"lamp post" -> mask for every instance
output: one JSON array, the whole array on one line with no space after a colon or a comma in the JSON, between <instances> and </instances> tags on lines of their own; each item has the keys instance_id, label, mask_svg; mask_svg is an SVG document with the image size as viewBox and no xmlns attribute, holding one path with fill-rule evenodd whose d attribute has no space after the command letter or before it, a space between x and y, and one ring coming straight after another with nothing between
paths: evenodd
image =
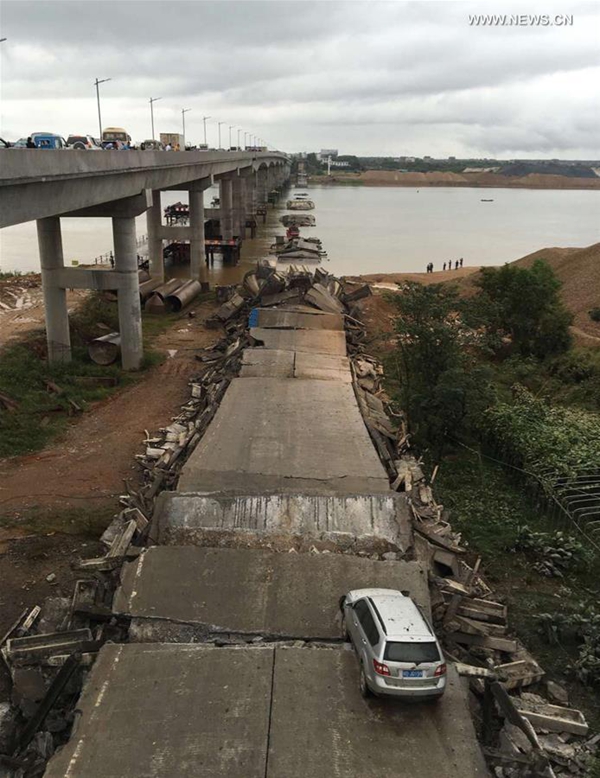
<instances>
[{"instance_id":1,"label":"lamp post","mask_svg":"<svg viewBox=\"0 0 600 778\"><path fill-rule=\"evenodd\" d=\"M206 124L207 120L211 118L210 116L205 116L203 117L204 135L204 144L206 148L207 146L207 133Z\"/></svg>"},{"instance_id":2,"label":"lamp post","mask_svg":"<svg viewBox=\"0 0 600 778\"><path fill-rule=\"evenodd\" d=\"M183 150L185 150L185 113L189 112L192 109L183 109L181 110L182 116L182 121L183 141Z\"/></svg>"},{"instance_id":3,"label":"lamp post","mask_svg":"<svg viewBox=\"0 0 600 778\"><path fill-rule=\"evenodd\" d=\"M107 82L112 80L111 78L103 79L99 80L97 77L94 83L96 88L97 98L98 117L99 125L99 135L100 143L102 140L102 131L101 110L100 105L99 84Z\"/></svg>"},{"instance_id":4,"label":"lamp post","mask_svg":"<svg viewBox=\"0 0 600 778\"><path fill-rule=\"evenodd\" d=\"M229 150L231 150L232 142L231 130L235 128L235 125L230 125L229 128Z\"/></svg>"},{"instance_id":5,"label":"lamp post","mask_svg":"<svg viewBox=\"0 0 600 778\"><path fill-rule=\"evenodd\" d=\"M237 133L237 149L239 152L240 148L240 133L242 132L241 128L238 128Z\"/></svg>"},{"instance_id":6,"label":"lamp post","mask_svg":"<svg viewBox=\"0 0 600 778\"><path fill-rule=\"evenodd\" d=\"M223 121L219 122L218 123L218 148L220 151L221 147L221 125L223 125L227 123Z\"/></svg>"},{"instance_id":7,"label":"lamp post","mask_svg":"<svg viewBox=\"0 0 600 778\"><path fill-rule=\"evenodd\" d=\"M154 133L154 122L153 107L153 103L163 98L150 98L149 100L150 106L151 118L151 122L152 140L155 140Z\"/></svg>"}]
</instances>

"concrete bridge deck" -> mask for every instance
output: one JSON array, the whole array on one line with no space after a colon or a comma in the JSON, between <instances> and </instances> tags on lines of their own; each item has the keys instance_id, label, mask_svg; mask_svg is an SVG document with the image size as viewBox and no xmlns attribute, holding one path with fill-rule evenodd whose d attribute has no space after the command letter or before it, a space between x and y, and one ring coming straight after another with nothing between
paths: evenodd
<instances>
[{"instance_id":1,"label":"concrete bridge deck","mask_svg":"<svg viewBox=\"0 0 600 778\"><path fill-rule=\"evenodd\" d=\"M25 150L6 149L0 151L0 228L32 220L69 213L138 195L144 190L185 189L195 181L236 172L241 169L256 170L289 164L289 158L281 152L249 152L197 151L174 152L156 151L107 151L92 153L86 151L29 149Z\"/></svg>"},{"instance_id":2,"label":"concrete bridge deck","mask_svg":"<svg viewBox=\"0 0 600 778\"><path fill-rule=\"evenodd\" d=\"M360 695L356 678L356 663L352 652L342 647L329 648L259 647L214 647L174 644L108 645L102 649L79 704L82 714L76 733L51 762L45 778L244 778L380 778L387 775L414 778L482 778L488 774L472 730L464 687L451 670L443 703L402 706L386 700L365 701Z\"/></svg>"},{"instance_id":3,"label":"concrete bridge deck","mask_svg":"<svg viewBox=\"0 0 600 778\"><path fill-rule=\"evenodd\" d=\"M81 719L73 737L49 765L46 778L192 778L379 778L383 775L416 778L486 778L488 774L471 722L465 685L450 668L448 690L439 703L406 704L360 697L355 653L341 640L338 601L346 590L374 585L408 590L425 610L431 609L425 571L417 562L379 560L383 548L405 549L410 533L404 500L389 490L387 478L365 428L351 385L341 376L350 374L345 348L317 354L320 359L335 360L335 374L324 378L269 377L270 366L296 364L297 357L315 358L301 335L345 336L341 329L322 330L317 324L314 330L265 328L261 331L289 336L284 349L268 354L269 348L249 349L243 365L261 368L263 375L233 379L206 434L184 468L177 493L163 494L151 534L159 543L125 568L113 609L131 618L131 644L103 646L79 703ZM364 559L365 543L380 544L374 559ZM314 542L330 553L306 554ZM259 536L266 548L249 548ZM290 547L290 537L302 542Z\"/></svg>"}]
</instances>

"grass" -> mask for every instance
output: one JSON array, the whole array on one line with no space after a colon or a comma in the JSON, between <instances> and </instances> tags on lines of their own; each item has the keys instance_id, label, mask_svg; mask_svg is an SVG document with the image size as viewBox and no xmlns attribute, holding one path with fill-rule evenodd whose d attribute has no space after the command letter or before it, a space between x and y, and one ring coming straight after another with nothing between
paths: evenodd
<instances>
[{"instance_id":1,"label":"grass","mask_svg":"<svg viewBox=\"0 0 600 778\"><path fill-rule=\"evenodd\" d=\"M548 677L567 687L573 705L582 709L593 729L600 729L600 700L594 691L577 680L569 670L569 665L578 657L578 644L548 644L535 616L542 613L560 614L574 610L577 602L596 602L600 571L598 563L590 563L565 574L564 578L546 578L532 569L533 558L528 553L513 550L521 527L525 525L536 531L553 531L560 528L549 524L544 515L534 508L522 483L511 478L500 465L466 451L447 458L442 462L435 483L436 496L450 513L449 519L454 529L462 533L463 541L472 552L482 556L486 576L498 596L505 597L509 607L510 626L543 667Z\"/></svg>"},{"instance_id":2,"label":"grass","mask_svg":"<svg viewBox=\"0 0 600 778\"><path fill-rule=\"evenodd\" d=\"M89 297L70 318L73 356L71 363L52 365L47 364L45 337L43 333L36 333L7 346L0 354L0 392L18 404L12 412L0 405L0 458L21 455L42 449L63 431L77 413L75 405L85 410L93 403L103 400L120 388L140 379L140 373L125 373L118 363L108 366L99 366L92 362L87 353L87 344L91 339L118 329L117 305L101 295L95 294ZM163 355L151 349L154 340L185 314L143 315L144 355L141 373L164 359ZM108 386L93 379L114 379L115 386ZM48 388L48 381L56 385L61 391L57 393ZM200 304L207 296L201 296L195 304Z\"/></svg>"},{"instance_id":3,"label":"grass","mask_svg":"<svg viewBox=\"0 0 600 778\"><path fill-rule=\"evenodd\" d=\"M115 513L115 501L109 497L102 506L91 507L88 501L82 501L82 508L76 508L30 508L22 511L17 518L0 514L0 528L5 529L16 528L27 533L42 535L57 533L64 534L86 536L96 540L107 527Z\"/></svg>"}]
</instances>

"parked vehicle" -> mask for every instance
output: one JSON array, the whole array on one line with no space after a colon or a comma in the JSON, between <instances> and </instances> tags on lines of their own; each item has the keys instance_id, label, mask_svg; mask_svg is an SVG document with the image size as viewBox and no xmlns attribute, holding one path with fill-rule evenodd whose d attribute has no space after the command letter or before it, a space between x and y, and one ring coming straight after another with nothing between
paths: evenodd
<instances>
[{"instance_id":1,"label":"parked vehicle","mask_svg":"<svg viewBox=\"0 0 600 778\"><path fill-rule=\"evenodd\" d=\"M171 150L184 150L184 136L179 133L160 133L160 140L164 147L171 146Z\"/></svg>"},{"instance_id":2,"label":"parked vehicle","mask_svg":"<svg viewBox=\"0 0 600 778\"><path fill-rule=\"evenodd\" d=\"M164 150L164 146L162 142L156 140L148 139L150 140L145 140L141 143L140 148L142 150Z\"/></svg>"},{"instance_id":3,"label":"parked vehicle","mask_svg":"<svg viewBox=\"0 0 600 778\"><path fill-rule=\"evenodd\" d=\"M7 141L2 138L0 138L0 149L5 148L10 148L13 144Z\"/></svg>"},{"instance_id":4,"label":"parked vehicle","mask_svg":"<svg viewBox=\"0 0 600 778\"><path fill-rule=\"evenodd\" d=\"M74 149L81 150L100 150L103 148L97 143L95 138L89 135L68 135L67 142L68 146Z\"/></svg>"},{"instance_id":5,"label":"parked vehicle","mask_svg":"<svg viewBox=\"0 0 600 778\"><path fill-rule=\"evenodd\" d=\"M27 148L27 138L21 138L19 139L13 143L11 147L17 149L22 149Z\"/></svg>"},{"instance_id":6,"label":"parked vehicle","mask_svg":"<svg viewBox=\"0 0 600 778\"><path fill-rule=\"evenodd\" d=\"M67 149L68 147L67 141L61 136L53 133L41 132L31 133L31 138L36 148L45 149Z\"/></svg>"},{"instance_id":7,"label":"parked vehicle","mask_svg":"<svg viewBox=\"0 0 600 778\"><path fill-rule=\"evenodd\" d=\"M131 136L127 133L125 129L117 127L108 127L102 131L102 138L101 140L103 148L125 149L129 149L131 142Z\"/></svg>"},{"instance_id":8,"label":"parked vehicle","mask_svg":"<svg viewBox=\"0 0 600 778\"><path fill-rule=\"evenodd\" d=\"M419 608L409 596L395 590L374 588L351 591L340 600L344 630L354 646L359 663L359 682L361 694L366 697L372 694L408 699L438 699L444 693L446 686L446 666L440 645L431 626Z\"/></svg>"}]
</instances>

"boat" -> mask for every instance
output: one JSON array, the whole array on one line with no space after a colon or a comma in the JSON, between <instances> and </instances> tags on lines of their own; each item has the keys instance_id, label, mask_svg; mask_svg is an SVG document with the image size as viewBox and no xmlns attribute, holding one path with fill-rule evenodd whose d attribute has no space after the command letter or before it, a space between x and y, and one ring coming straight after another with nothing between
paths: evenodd
<instances>
[{"instance_id":1,"label":"boat","mask_svg":"<svg viewBox=\"0 0 600 778\"><path fill-rule=\"evenodd\" d=\"M313 201L307 198L297 196L292 200L288 200L285 207L289 210L312 210L316 207Z\"/></svg>"},{"instance_id":2,"label":"boat","mask_svg":"<svg viewBox=\"0 0 600 778\"><path fill-rule=\"evenodd\" d=\"M494 200L492 199L482 199L479 201L484 202L494 202Z\"/></svg>"},{"instance_id":3,"label":"boat","mask_svg":"<svg viewBox=\"0 0 600 778\"><path fill-rule=\"evenodd\" d=\"M293 225L296 225L300 227L311 227L316 225L316 221L315 216L311 214L298 213L296 214L286 214L280 217L280 222L286 227Z\"/></svg>"}]
</instances>

